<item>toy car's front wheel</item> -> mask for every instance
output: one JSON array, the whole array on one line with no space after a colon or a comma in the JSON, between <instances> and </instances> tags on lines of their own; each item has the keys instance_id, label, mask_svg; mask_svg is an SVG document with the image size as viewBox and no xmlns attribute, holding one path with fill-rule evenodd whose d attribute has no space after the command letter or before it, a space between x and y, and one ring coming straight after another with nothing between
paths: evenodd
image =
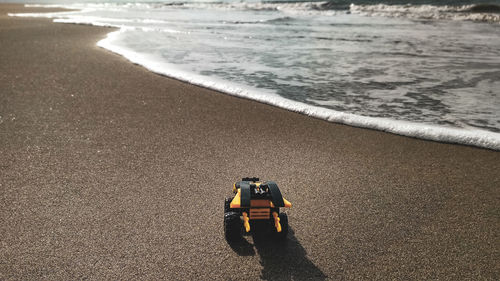
<instances>
[{"instance_id":1,"label":"toy car's front wheel","mask_svg":"<svg viewBox=\"0 0 500 281\"><path fill-rule=\"evenodd\" d=\"M228 241L234 241L242 238L241 237L242 222L239 214L235 212L225 212L224 217L224 228L225 236Z\"/></svg>"}]
</instances>

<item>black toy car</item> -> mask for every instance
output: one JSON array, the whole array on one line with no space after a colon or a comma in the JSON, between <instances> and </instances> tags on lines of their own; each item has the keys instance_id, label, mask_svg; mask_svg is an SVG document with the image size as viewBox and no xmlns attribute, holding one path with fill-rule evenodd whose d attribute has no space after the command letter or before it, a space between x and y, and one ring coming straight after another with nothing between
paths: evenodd
<instances>
[{"instance_id":1,"label":"black toy car","mask_svg":"<svg viewBox=\"0 0 500 281\"><path fill-rule=\"evenodd\" d=\"M273 228L273 234L279 239L284 239L288 232L288 216L284 213L280 213L280 207L292 207L291 203L282 197L281 193L276 183L272 181L260 182L258 178L243 178L242 181L236 182L233 186L234 197L225 199L224 218L224 226L225 236L228 241L233 241L241 238L243 232L250 232L251 228L251 224L267 224Z\"/></svg>"}]
</instances>

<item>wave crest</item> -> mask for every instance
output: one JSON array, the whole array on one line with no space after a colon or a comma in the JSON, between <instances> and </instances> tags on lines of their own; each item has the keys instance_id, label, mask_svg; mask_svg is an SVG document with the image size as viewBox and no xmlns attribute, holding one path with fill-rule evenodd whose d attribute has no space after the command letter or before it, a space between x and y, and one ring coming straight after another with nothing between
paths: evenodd
<instances>
[{"instance_id":1,"label":"wave crest","mask_svg":"<svg viewBox=\"0 0 500 281\"><path fill-rule=\"evenodd\" d=\"M350 11L351 13L369 16L400 17L415 19L442 20L456 20L475 21L495 23L500 23L500 6L491 4L483 4L456 6L414 5L389 5L385 4L369 5L360 5L350 4Z\"/></svg>"}]
</instances>

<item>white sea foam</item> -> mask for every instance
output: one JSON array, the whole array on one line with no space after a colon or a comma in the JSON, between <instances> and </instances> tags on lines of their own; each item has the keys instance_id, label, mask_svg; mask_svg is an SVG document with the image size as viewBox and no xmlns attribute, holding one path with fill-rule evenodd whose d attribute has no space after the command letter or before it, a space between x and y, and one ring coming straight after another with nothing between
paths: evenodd
<instances>
[{"instance_id":1,"label":"white sea foam","mask_svg":"<svg viewBox=\"0 0 500 281\"><path fill-rule=\"evenodd\" d=\"M9 13L6 15L13 17L26 17L45 18L57 18L64 17L68 15L78 14L78 11L66 11L64 12L42 13Z\"/></svg>"},{"instance_id":2,"label":"white sea foam","mask_svg":"<svg viewBox=\"0 0 500 281\"><path fill-rule=\"evenodd\" d=\"M63 6L64 5L54 4L25 4L24 6L28 8L62 8Z\"/></svg>"}]
</instances>

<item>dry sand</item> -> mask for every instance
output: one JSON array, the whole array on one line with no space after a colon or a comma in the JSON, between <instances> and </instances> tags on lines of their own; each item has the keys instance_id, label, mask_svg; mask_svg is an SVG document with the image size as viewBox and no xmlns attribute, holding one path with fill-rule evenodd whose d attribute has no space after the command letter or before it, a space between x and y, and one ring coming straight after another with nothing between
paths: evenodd
<instances>
[{"instance_id":1,"label":"dry sand","mask_svg":"<svg viewBox=\"0 0 500 281\"><path fill-rule=\"evenodd\" d=\"M228 280L417 279L500 279L500 153L483 149L420 140L325 122L255 102L236 98L153 74L95 45L112 29L53 23L46 19L8 18L5 13L29 11L21 6L3 4L0 10L0 279L39 280L109 279ZM224 197L230 195L231 183L245 176L256 176L277 181L286 197L295 205L288 213L292 230L286 244L279 245L248 239L247 243L228 245L223 237L222 218Z\"/></svg>"}]
</instances>

